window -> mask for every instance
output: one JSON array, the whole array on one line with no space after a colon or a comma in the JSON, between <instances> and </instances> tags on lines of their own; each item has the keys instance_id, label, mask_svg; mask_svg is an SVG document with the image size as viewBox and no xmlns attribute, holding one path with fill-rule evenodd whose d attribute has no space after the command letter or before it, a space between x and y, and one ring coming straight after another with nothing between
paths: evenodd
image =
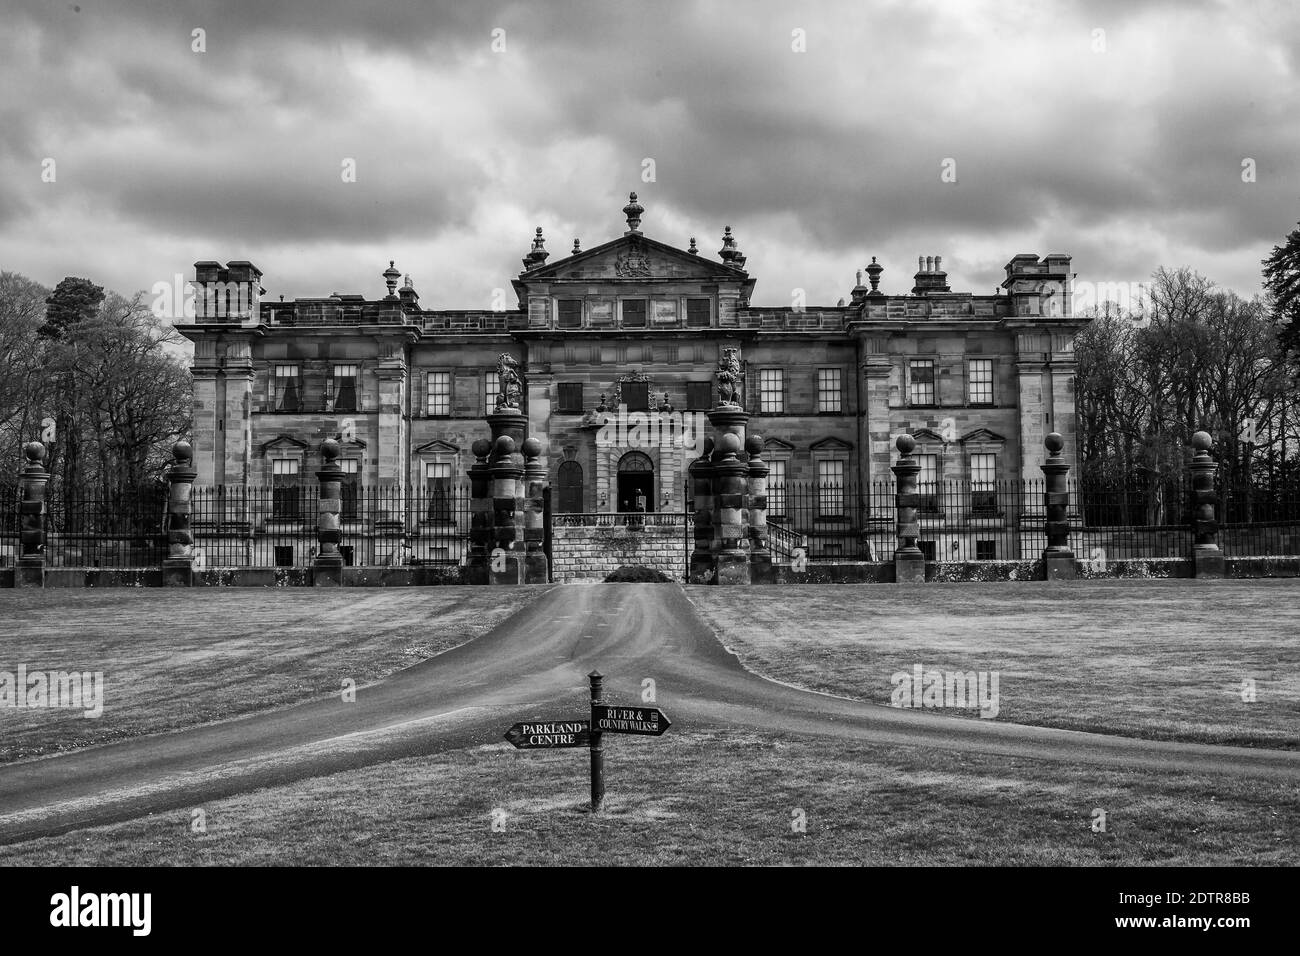
<instances>
[{"instance_id":1,"label":"window","mask_svg":"<svg viewBox=\"0 0 1300 956\"><path fill-rule=\"evenodd\" d=\"M425 481L428 500L427 521L435 523L449 523L452 519L451 507L452 503L452 465L447 462L427 462L425 466Z\"/></svg>"},{"instance_id":2,"label":"window","mask_svg":"<svg viewBox=\"0 0 1300 956\"><path fill-rule=\"evenodd\" d=\"M428 416L449 416L451 412L452 380L450 372L427 372L426 411Z\"/></svg>"},{"instance_id":3,"label":"window","mask_svg":"<svg viewBox=\"0 0 1300 956\"><path fill-rule=\"evenodd\" d=\"M355 365L335 365L333 371L333 410L337 412L356 412L358 407L357 391L359 372L359 367Z\"/></svg>"},{"instance_id":4,"label":"window","mask_svg":"<svg viewBox=\"0 0 1300 956\"><path fill-rule=\"evenodd\" d=\"M583 383L558 383L558 405L557 412L565 414L581 414L583 410Z\"/></svg>"},{"instance_id":5,"label":"window","mask_svg":"<svg viewBox=\"0 0 1300 956\"><path fill-rule=\"evenodd\" d=\"M706 410L712 407L712 382L687 382L687 409L692 410Z\"/></svg>"},{"instance_id":6,"label":"window","mask_svg":"<svg viewBox=\"0 0 1300 956\"><path fill-rule=\"evenodd\" d=\"M769 472L767 482L767 508L769 517L775 516L782 517L786 515L786 492L785 488L786 476L786 462L782 460L768 462Z\"/></svg>"},{"instance_id":7,"label":"window","mask_svg":"<svg viewBox=\"0 0 1300 956\"><path fill-rule=\"evenodd\" d=\"M922 541L918 540L917 544L920 551L922 552L924 561L933 563L937 560L936 555L936 542L932 541Z\"/></svg>"},{"instance_id":8,"label":"window","mask_svg":"<svg viewBox=\"0 0 1300 956\"><path fill-rule=\"evenodd\" d=\"M817 394L818 412L823 413L841 413L842 407L841 371L837 368L823 368L817 370Z\"/></svg>"},{"instance_id":9,"label":"window","mask_svg":"<svg viewBox=\"0 0 1300 956\"><path fill-rule=\"evenodd\" d=\"M844 461L819 461L817 465L819 516L843 515L844 511Z\"/></svg>"},{"instance_id":10,"label":"window","mask_svg":"<svg viewBox=\"0 0 1300 956\"><path fill-rule=\"evenodd\" d=\"M910 360L909 403L914 406L935 405L935 390L934 363L930 360Z\"/></svg>"},{"instance_id":11,"label":"window","mask_svg":"<svg viewBox=\"0 0 1300 956\"><path fill-rule=\"evenodd\" d=\"M993 364L991 360L970 360L969 365L968 400L971 405L990 405L994 403L993 392Z\"/></svg>"},{"instance_id":12,"label":"window","mask_svg":"<svg viewBox=\"0 0 1300 956\"><path fill-rule=\"evenodd\" d=\"M980 561L991 561L996 560L996 542L993 540L976 540L975 544L976 548L976 555L975 560Z\"/></svg>"},{"instance_id":13,"label":"window","mask_svg":"<svg viewBox=\"0 0 1300 956\"><path fill-rule=\"evenodd\" d=\"M298 485L299 463L297 459L272 459L272 477L273 517L293 519L299 517L299 489Z\"/></svg>"},{"instance_id":14,"label":"window","mask_svg":"<svg viewBox=\"0 0 1300 956\"><path fill-rule=\"evenodd\" d=\"M340 459L339 464L344 474L341 484L341 518L354 520L359 516L358 501L358 492L360 469L360 461L356 459Z\"/></svg>"},{"instance_id":15,"label":"window","mask_svg":"<svg viewBox=\"0 0 1300 956\"><path fill-rule=\"evenodd\" d=\"M972 514L979 515L997 515L996 474L996 455L987 453L970 455L970 470Z\"/></svg>"},{"instance_id":16,"label":"window","mask_svg":"<svg viewBox=\"0 0 1300 956\"><path fill-rule=\"evenodd\" d=\"M558 328L565 329L576 329L582 327L582 299L559 299L558 304Z\"/></svg>"},{"instance_id":17,"label":"window","mask_svg":"<svg viewBox=\"0 0 1300 956\"><path fill-rule=\"evenodd\" d=\"M940 514L938 477L937 470L937 456L932 454L923 454L914 456L921 468L917 476L918 484L918 513L929 514Z\"/></svg>"},{"instance_id":18,"label":"window","mask_svg":"<svg viewBox=\"0 0 1300 956\"><path fill-rule=\"evenodd\" d=\"M687 328L706 328L710 326L710 300L705 298L693 298L687 300Z\"/></svg>"},{"instance_id":19,"label":"window","mask_svg":"<svg viewBox=\"0 0 1300 956\"><path fill-rule=\"evenodd\" d=\"M783 370L779 369L761 369L759 375L760 398L759 405L760 414L779 414L784 412Z\"/></svg>"},{"instance_id":20,"label":"window","mask_svg":"<svg viewBox=\"0 0 1300 956\"><path fill-rule=\"evenodd\" d=\"M274 545L273 548L275 564L279 567L294 567L294 547L291 545Z\"/></svg>"},{"instance_id":21,"label":"window","mask_svg":"<svg viewBox=\"0 0 1300 956\"><path fill-rule=\"evenodd\" d=\"M275 365L272 380L272 406L276 411L295 412L301 410L301 384L298 365Z\"/></svg>"},{"instance_id":22,"label":"window","mask_svg":"<svg viewBox=\"0 0 1300 956\"><path fill-rule=\"evenodd\" d=\"M642 328L646 327L646 300L634 300L623 300L622 307L623 327Z\"/></svg>"},{"instance_id":23,"label":"window","mask_svg":"<svg viewBox=\"0 0 1300 956\"><path fill-rule=\"evenodd\" d=\"M630 412L649 410L649 385L645 382L623 382L620 391L622 401Z\"/></svg>"},{"instance_id":24,"label":"window","mask_svg":"<svg viewBox=\"0 0 1300 956\"><path fill-rule=\"evenodd\" d=\"M484 385L484 414L494 412L500 389L499 373L494 371L485 372Z\"/></svg>"}]
</instances>

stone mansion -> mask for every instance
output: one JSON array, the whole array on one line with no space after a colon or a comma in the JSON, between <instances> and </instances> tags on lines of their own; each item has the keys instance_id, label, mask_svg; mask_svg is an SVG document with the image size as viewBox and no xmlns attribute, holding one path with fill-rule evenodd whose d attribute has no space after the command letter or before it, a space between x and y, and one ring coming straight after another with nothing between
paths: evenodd
<instances>
[{"instance_id":1,"label":"stone mansion","mask_svg":"<svg viewBox=\"0 0 1300 956\"><path fill-rule=\"evenodd\" d=\"M490 433L484 417L496 404L498 358L505 352L517 361L528 434L541 441L556 512L625 512L639 496L649 512L685 508L685 471L696 452L671 446L636 449L596 440L604 415L618 410L702 412L716 404L715 372L724 349L737 349L743 371L739 401L751 416L748 429L765 441L770 514L778 514L785 482L890 482L895 436L914 435L924 482L1040 478L1047 432L1061 433L1069 462L1077 462L1073 338L1085 320L1072 315L1070 256L1017 254L1008 261L999 293L952 292L939 257L921 257L909 291L895 295L879 289L884 268L872 258L847 297L833 306L769 308L750 304L756 281L729 226L716 257L651 238L639 229L643 208L632 193L620 237L553 258L538 227L513 286L518 305L498 311L427 308L391 262L383 274L387 293L375 298L345 292L286 301L263 301L262 272L247 260L195 263L196 319L177 328L194 343L194 447L198 486L314 484L322 439L342 436L341 464L352 482L371 487L455 487L474 460L470 446Z\"/></svg>"}]
</instances>

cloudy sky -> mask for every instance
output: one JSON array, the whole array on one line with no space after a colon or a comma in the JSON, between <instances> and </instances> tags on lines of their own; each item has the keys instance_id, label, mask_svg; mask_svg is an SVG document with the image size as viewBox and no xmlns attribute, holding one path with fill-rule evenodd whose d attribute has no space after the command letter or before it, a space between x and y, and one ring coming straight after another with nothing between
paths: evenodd
<instances>
[{"instance_id":1,"label":"cloudy sky","mask_svg":"<svg viewBox=\"0 0 1300 956\"><path fill-rule=\"evenodd\" d=\"M835 304L873 254L884 264L883 290L907 292L918 254L942 255L953 289L991 293L1014 253L1070 253L1080 282L1142 282L1157 265L1188 265L1248 295L1259 291L1259 260L1300 221L1300 4L1264 2L934 3L843 2L814 4L661 0L523 3L329 0L0 2L0 265L51 285L71 273L123 292L148 290L202 259L252 259L271 297L358 292L377 298L388 259L412 276L426 308L490 308L493 289L507 287L540 224L554 262L579 238L587 248L621 234L627 192L635 188L647 210L642 227L649 236L715 256L724 225L732 225L757 282L755 305L790 305L792 288L805 288L809 305ZM356 182L343 181L346 160L355 161Z\"/></svg>"}]
</instances>

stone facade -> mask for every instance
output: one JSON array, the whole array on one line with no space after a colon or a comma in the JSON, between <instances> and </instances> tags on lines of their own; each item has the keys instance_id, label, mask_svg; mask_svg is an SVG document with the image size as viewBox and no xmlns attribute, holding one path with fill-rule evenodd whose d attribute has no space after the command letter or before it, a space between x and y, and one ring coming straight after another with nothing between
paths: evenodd
<instances>
[{"instance_id":1,"label":"stone facade","mask_svg":"<svg viewBox=\"0 0 1300 956\"><path fill-rule=\"evenodd\" d=\"M365 486L421 488L440 475L463 481L494 401L487 379L502 352L515 357L524 379L522 406L528 436L539 441L555 510L590 513L631 510L639 494L649 512L686 508L686 469L699 449L602 433L601 422L619 407L701 414L717 403L714 375L722 349L737 348L744 368L739 400L750 417L746 433L763 437L770 488L800 480L892 481L893 438L911 433L940 481L969 479L974 455L993 456L996 478L1041 478L1044 435L1055 430L1065 438L1065 460L1077 461L1072 340L1084 320L1072 316L1069 256L1015 255L997 294L951 292L939 258L920 259L909 293L888 295L879 289L883 268L873 260L844 300L833 306L766 308L750 304L755 282L730 228L716 257L662 243L639 231L641 206L632 198L622 236L552 262L539 228L513 284L515 307L492 311L424 308L414 287L391 265L383 274L388 293L376 299L341 293L287 302L263 301L262 272L246 261L196 263L197 319L179 328L193 343L195 487L312 480L325 438L338 438L347 479ZM694 440L688 419L673 433Z\"/></svg>"}]
</instances>

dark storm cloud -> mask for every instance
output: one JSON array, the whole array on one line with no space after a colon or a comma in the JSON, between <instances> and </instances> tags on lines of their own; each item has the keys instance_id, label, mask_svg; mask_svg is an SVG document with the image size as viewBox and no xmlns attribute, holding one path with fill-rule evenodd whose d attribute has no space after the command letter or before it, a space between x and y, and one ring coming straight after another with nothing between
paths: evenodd
<instances>
[{"instance_id":1,"label":"dark storm cloud","mask_svg":"<svg viewBox=\"0 0 1300 956\"><path fill-rule=\"evenodd\" d=\"M563 3L141 2L87 0L76 13L71 4L22 2L1 40L0 225L88 210L114 221L123 237L168 235L262 259L258 249L363 243L385 246L463 234L465 261L441 263L448 273L474 272L489 247L494 268L514 269L533 222L561 231L571 224L591 244L617 234L622 196L636 187L648 204L647 225L683 221L711 254L724 223L735 225L755 273L783 284L878 253L901 289L916 253L943 253L962 282L988 286L1016 251L1073 251L1080 270L1140 279L1169 255L1229 267L1221 281L1257 285L1258 259L1297 219L1296 14L1272 3L900 4ZM60 159L60 186L42 191L31 172L44 156ZM357 183L340 182L340 161L357 159ZM1245 156L1258 162L1258 183L1240 181ZM207 52L189 50L194 28L207 30ZM957 184L939 180L943 160L956 160ZM656 182L640 183L642 159L656 162ZM506 55L489 50L496 28L505 30ZM790 49L795 30L802 30L807 53ZM1096 51L1094 30L1105 30L1106 50Z\"/></svg>"}]
</instances>

